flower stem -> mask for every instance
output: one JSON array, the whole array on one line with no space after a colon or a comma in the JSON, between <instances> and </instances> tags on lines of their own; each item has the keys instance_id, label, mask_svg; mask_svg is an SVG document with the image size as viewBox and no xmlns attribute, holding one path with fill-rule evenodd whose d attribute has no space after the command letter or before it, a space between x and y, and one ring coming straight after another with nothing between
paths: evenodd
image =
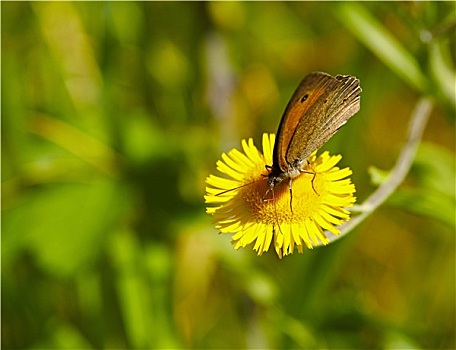
<instances>
[{"instance_id":1,"label":"flower stem","mask_svg":"<svg viewBox=\"0 0 456 350\"><path fill-rule=\"evenodd\" d=\"M399 186L404 180L412 164L422 137L423 132L432 110L433 104L430 98L422 97L418 102L414 110L409 123L408 137L406 142L403 147L395 165L390 172L386 181L361 204L358 208L361 214L354 217L349 221L340 226L340 235L335 235L327 231L325 233L331 242L336 240L344 236L364 220L380 206Z\"/></svg>"}]
</instances>

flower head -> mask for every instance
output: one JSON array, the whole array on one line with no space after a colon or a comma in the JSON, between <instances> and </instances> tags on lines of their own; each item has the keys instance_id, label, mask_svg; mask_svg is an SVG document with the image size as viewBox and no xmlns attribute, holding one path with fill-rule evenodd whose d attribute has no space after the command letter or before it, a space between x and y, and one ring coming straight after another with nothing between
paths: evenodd
<instances>
[{"instance_id":1,"label":"flower head","mask_svg":"<svg viewBox=\"0 0 456 350\"><path fill-rule=\"evenodd\" d=\"M341 156L330 156L327 151L317 157L316 151L307 158L307 165L303 172L291 181L281 181L271 190L268 183L268 166L272 165L272 156L275 138L274 134L263 134L263 154L253 144L253 139L242 140L243 153L235 149L223 154L222 159L217 162L217 169L230 178L226 178L210 175L206 180L207 185L205 199L208 206L207 213L212 214L217 228L223 233L233 233L232 242L237 250L255 241L254 249L259 255L268 250L272 241L279 257L293 253L295 246L301 254L304 245L309 248L322 244L330 243L323 230L327 230L334 234L341 233L336 226L349 219L349 211L344 208L354 205L355 199L355 187L347 177L353 173L349 168L340 169L334 166L340 161Z\"/></svg>"}]
</instances>

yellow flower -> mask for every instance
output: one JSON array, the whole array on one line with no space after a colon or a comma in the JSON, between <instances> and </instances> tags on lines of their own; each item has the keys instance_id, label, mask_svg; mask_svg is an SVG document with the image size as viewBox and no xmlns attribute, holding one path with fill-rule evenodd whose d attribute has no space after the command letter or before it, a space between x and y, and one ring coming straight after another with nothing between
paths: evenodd
<instances>
[{"instance_id":1,"label":"yellow flower","mask_svg":"<svg viewBox=\"0 0 456 350\"><path fill-rule=\"evenodd\" d=\"M212 214L217 228L223 233L233 233L232 242L237 250L255 241L254 249L260 255L268 250L272 241L279 257L293 253L295 246L301 254L304 244L309 248L322 244L329 244L329 239L325 236L324 229L334 234L340 233L336 226L349 219L349 211L344 208L355 204L355 186L348 177L353 173L349 168L340 169L334 166L341 160L341 156L330 156L327 151L317 157L316 151L307 158L308 165L300 175L292 180L291 191L289 181L278 182L271 192L268 183L268 166L272 165L272 156L275 138L274 134L263 134L263 155L254 145L252 139L242 141L243 154L236 149L222 154L222 160L217 161L217 169L230 178L226 178L210 175L206 180L207 185L205 198L206 204L215 205L207 207L207 213Z\"/></svg>"}]
</instances>

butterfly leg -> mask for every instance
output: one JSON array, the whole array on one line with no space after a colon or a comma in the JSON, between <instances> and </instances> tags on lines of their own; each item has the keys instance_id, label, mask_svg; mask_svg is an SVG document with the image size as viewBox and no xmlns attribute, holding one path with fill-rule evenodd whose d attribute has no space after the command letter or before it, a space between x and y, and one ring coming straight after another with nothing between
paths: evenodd
<instances>
[{"instance_id":1,"label":"butterfly leg","mask_svg":"<svg viewBox=\"0 0 456 350\"><path fill-rule=\"evenodd\" d=\"M292 198L293 200L292 187L292 178L289 179L289 184L290 200L290 210L293 215Z\"/></svg>"},{"instance_id":2,"label":"butterfly leg","mask_svg":"<svg viewBox=\"0 0 456 350\"><path fill-rule=\"evenodd\" d=\"M312 174L313 176L311 181L311 185L314 192L319 196L320 196L318 192L316 190L314 185L314 181L316 177L316 175L317 175L315 171L312 171L300 170L301 174L302 173Z\"/></svg>"},{"instance_id":3,"label":"butterfly leg","mask_svg":"<svg viewBox=\"0 0 456 350\"><path fill-rule=\"evenodd\" d=\"M278 229L280 233L283 237L283 233L281 229L280 224L277 218L278 218L276 205L275 198L275 194L274 189L273 187L271 191L272 193L272 199L274 207L275 218L277 222ZM275 225L273 225L273 232L275 235Z\"/></svg>"},{"instance_id":4,"label":"butterfly leg","mask_svg":"<svg viewBox=\"0 0 456 350\"><path fill-rule=\"evenodd\" d=\"M313 176L311 182L312 188L315 193L319 196L320 196L318 192L316 190L314 186L314 182L316 175L315 171L313 174Z\"/></svg>"}]
</instances>

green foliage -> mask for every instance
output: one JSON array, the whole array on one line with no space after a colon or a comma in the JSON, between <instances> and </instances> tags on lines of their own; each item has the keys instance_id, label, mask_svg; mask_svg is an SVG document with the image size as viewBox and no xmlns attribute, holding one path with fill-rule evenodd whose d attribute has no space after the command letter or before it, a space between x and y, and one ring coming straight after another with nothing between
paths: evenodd
<instances>
[{"instance_id":1,"label":"green foliage","mask_svg":"<svg viewBox=\"0 0 456 350\"><path fill-rule=\"evenodd\" d=\"M368 48L393 71L412 86L420 91L425 92L426 80L421 71L417 61L397 39L378 21L363 7L356 3L343 3L338 12L340 20L343 21L353 34L357 36L362 43Z\"/></svg>"},{"instance_id":2,"label":"green foliage","mask_svg":"<svg viewBox=\"0 0 456 350\"><path fill-rule=\"evenodd\" d=\"M294 2L2 2L2 347L11 348L454 348L455 310L454 218L455 208L454 160L455 76L455 2L358 3ZM408 119L416 101L424 94L433 98L436 106L411 173L398 191L354 233L333 244L278 260L273 252L257 257L250 247L234 252L228 236L218 234L204 210L204 178L215 171L215 163L222 152L239 146L241 138L254 137L257 145L263 132L274 132L288 99L302 77L314 70L358 76L363 89L361 110L324 148L343 154L343 165L353 168L358 200L363 201L388 173L373 171L376 182L371 184L367 169L390 169L404 141Z\"/></svg>"},{"instance_id":3,"label":"green foliage","mask_svg":"<svg viewBox=\"0 0 456 350\"><path fill-rule=\"evenodd\" d=\"M412 185L399 191L392 197L390 202L414 213L436 219L447 225L451 228L455 227L455 214L456 200L455 181L456 177L455 170L455 162L454 155L445 149L429 144L423 144L417 156L415 166L411 175L411 179Z\"/></svg>"}]
</instances>

